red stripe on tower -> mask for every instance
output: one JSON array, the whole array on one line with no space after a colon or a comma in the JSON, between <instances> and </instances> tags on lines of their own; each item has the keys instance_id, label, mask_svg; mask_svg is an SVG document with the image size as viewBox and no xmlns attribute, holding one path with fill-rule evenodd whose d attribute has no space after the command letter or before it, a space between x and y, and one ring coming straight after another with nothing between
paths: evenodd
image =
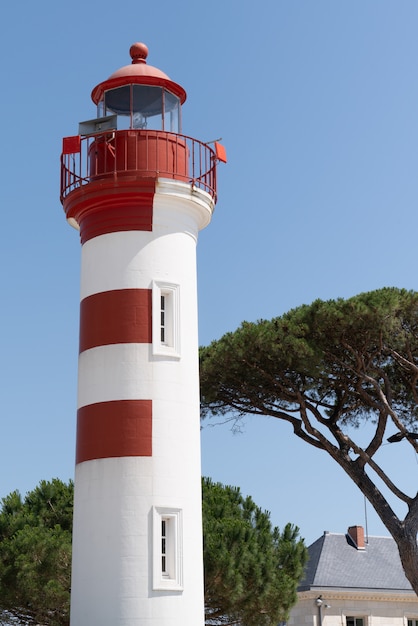
<instances>
[{"instance_id":1,"label":"red stripe on tower","mask_svg":"<svg viewBox=\"0 0 418 626\"><path fill-rule=\"evenodd\" d=\"M152 400L118 400L87 405L78 410L77 415L76 463L94 459L117 457L140 456L152 456Z\"/></svg>"},{"instance_id":2,"label":"red stripe on tower","mask_svg":"<svg viewBox=\"0 0 418 626\"><path fill-rule=\"evenodd\" d=\"M91 348L106 345L124 343L152 343L152 291L147 289L122 289L98 293L87 297L81 301L80 310L80 353Z\"/></svg>"},{"instance_id":3,"label":"red stripe on tower","mask_svg":"<svg viewBox=\"0 0 418 626\"><path fill-rule=\"evenodd\" d=\"M93 177L89 185L81 186L73 191L69 197L65 199L65 210L67 218L79 225L81 244L85 243L94 237L115 232L128 231L151 231L153 222L153 200L155 193L155 180L140 181L126 177L121 177L116 172L102 177Z\"/></svg>"}]
</instances>

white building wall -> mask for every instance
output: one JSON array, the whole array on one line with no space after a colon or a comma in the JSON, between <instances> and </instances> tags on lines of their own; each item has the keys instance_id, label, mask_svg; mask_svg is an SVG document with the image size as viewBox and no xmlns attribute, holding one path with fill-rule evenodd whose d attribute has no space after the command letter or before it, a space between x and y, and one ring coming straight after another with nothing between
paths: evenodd
<instances>
[{"instance_id":1,"label":"white building wall","mask_svg":"<svg viewBox=\"0 0 418 626\"><path fill-rule=\"evenodd\" d=\"M287 626L346 626L346 616L364 617L364 626L407 626L407 618L418 620L418 599L414 594L384 593L359 593L349 592L336 594L329 590L318 590L313 594L312 592L300 593L298 603L292 608ZM315 601L321 594L323 600L322 611L322 625L320 625L319 614Z\"/></svg>"}]
</instances>

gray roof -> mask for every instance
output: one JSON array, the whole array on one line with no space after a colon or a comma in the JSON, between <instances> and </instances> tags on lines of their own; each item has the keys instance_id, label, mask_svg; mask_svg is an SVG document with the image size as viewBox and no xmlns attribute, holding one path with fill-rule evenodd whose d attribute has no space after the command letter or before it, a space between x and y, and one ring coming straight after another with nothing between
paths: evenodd
<instances>
[{"instance_id":1,"label":"gray roof","mask_svg":"<svg viewBox=\"0 0 418 626\"><path fill-rule=\"evenodd\" d=\"M348 535L342 534L326 533L309 547L309 560L305 572L305 576L299 587L299 591L306 591L313 587L319 587L355 589L392 590L412 591L411 586L404 574L395 542L391 537L369 537L365 549L357 549Z\"/></svg>"}]
</instances>

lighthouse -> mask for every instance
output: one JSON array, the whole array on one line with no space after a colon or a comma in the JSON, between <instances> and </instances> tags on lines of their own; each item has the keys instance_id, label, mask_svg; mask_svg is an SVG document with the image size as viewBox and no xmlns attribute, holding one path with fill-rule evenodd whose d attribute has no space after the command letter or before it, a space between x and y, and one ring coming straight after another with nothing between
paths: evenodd
<instances>
[{"instance_id":1,"label":"lighthouse","mask_svg":"<svg viewBox=\"0 0 418 626\"><path fill-rule=\"evenodd\" d=\"M139 42L130 47L131 62L94 87L91 97L97 108L97 117L79 123L78 134L64 138L61 160L61 199L68 223L80 231L81 250L80 323L71 607L71 626L200 626L204 620L198 360L196 245L199 231L210 223L216 200L216 165L226 159L223 147L216 143L209 145L182 134L181 115L187 92L163 72L147 63L148 48Z\"/></svg>"}]
</instances>

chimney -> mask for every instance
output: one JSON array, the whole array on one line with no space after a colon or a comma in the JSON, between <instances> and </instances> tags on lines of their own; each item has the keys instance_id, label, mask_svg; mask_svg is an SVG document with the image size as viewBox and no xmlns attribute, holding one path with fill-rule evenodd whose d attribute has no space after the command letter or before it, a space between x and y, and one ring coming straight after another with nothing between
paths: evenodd
<instances>
[{"instance_id":1,"label":"chimney","mask_svg":"<svg viewBox=\"0 0 418 626\"><path fill-rule=\"evenodd\" d=\"M348 528L348 535L358 550L365 550L365 545L364 530L362 526L352 526Z\"/></svg>"}]
</instances>

